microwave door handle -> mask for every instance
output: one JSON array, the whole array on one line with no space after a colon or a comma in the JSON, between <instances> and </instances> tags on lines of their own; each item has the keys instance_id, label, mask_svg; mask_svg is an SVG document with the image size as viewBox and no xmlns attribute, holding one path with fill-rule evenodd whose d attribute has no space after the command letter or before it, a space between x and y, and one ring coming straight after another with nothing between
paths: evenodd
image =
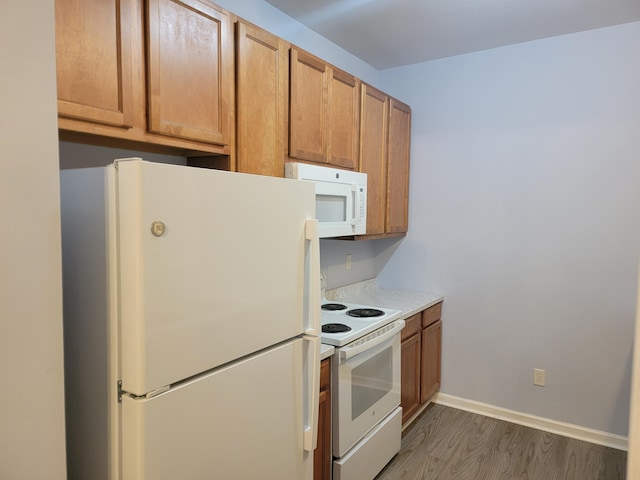
<instances>
[{"instance_id":1,"label":"microwave door handle","mask_svg":"<svg viewBox=\"0 0 640 480\"><path fill-rule=\"evenodd\" d=\"M351 220L350 222L354 230L357 223L357 212L360 201L357 185L353 184L351 186Z\"/></svg>"}]
</instances>

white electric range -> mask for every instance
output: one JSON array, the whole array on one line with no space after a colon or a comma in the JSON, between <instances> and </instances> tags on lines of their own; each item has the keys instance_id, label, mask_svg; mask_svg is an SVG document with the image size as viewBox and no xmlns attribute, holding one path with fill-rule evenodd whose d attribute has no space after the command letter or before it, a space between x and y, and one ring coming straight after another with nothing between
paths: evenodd
<instances>
[{"instance_id":1,"label":"white electric range","mask_svg":"<svg viewBox=\"0 0 640 480\"><path fill-rule=\"evenodd\" d=\"M372 480L399 450L401 441L400 370L400 333L405 324L401 311L348 303L323 301L321 313L322 332L320 342L336 347L332 360L332 424L333 480Z\"/></svg>"}]
</instances>

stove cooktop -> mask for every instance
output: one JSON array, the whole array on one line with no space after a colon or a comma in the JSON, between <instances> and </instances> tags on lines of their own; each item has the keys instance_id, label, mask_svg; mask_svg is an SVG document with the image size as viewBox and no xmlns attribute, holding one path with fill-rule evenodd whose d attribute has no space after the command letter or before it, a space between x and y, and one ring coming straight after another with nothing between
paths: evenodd
<instances>
[{"instance_id":1,"label":"stove cooktop","mask_svg":"<svg viewBox=\"0 0 640 480\"><path fill-rule=\"evenodd\" d=\"M342 302L322 301L321 320L323 328L321 335L321 343L339 347L346 345L371 332L392 322L400 316L401 312L396 310Z\"/></svg>"}]
</instances>

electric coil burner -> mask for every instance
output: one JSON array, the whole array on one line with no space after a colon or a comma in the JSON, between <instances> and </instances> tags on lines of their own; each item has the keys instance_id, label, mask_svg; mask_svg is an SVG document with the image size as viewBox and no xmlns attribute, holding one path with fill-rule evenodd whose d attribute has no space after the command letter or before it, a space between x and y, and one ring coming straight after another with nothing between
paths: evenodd
<instances>
[{"instance_id":1,"label":"electric coil burner","mask_svg":"<svg viewBox=\"0 0 640 480\"><path fill-rule=\"evenodd\" d=\"M322 330L321 339L322 343L340 347L346 345L375 330L397 319L401 312L389 309L356 304L325 301L321 306L321 316Z\"/></svg>"},{"instance_id":2,"label":"electric coil burner","mask_svg":"<svg viewBox=\"0 0 640 480\"><path fill-rule=\"evenodd\" d=\"M346 314L352 317L362 318L377 317L381 316L385 314L384 312L378 309L370 308L356 308L358 309L353 309L346 312Z\"/></svg>"},{"instance_id":3,"label":"electric coil burner","mask_svg":"<svg viewBox=\"0 0 640 480\"><path fill-rule=\"evenodd\" d=\"M328 324L322 325L322 332L325 333L340 333L347 332L351 330L351 327L348 326L343 324L335 323L330 323Z\"/></svg>"},{"instance_id":4,"label":"electric coil burner","mask_svg":"<svg viewBox=\"0 0 640 480\"><path fill-rule=\"evenodd\" d=\"M347 309L347 306L343 304L337 303L326 303L321 306L321 309L331 311L338 311Z\"/></svg>"}]
</instances>

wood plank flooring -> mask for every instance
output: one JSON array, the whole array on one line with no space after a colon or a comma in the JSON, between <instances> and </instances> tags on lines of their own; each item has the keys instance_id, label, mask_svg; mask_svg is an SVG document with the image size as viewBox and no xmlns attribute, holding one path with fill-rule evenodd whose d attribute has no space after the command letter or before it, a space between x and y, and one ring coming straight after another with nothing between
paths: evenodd
<instances>
[{"instance_id":1,"label":"wood plank flooring","mask_svg":"<svg viewBox=\"0 0 640 480\"><path fill-rule=\"evenodd\" d=\"M609 480L625 480L626 452L565 437L432 403L419 418L403 434L401 451L374 480Z\"/></svg>"}]
</instances>

